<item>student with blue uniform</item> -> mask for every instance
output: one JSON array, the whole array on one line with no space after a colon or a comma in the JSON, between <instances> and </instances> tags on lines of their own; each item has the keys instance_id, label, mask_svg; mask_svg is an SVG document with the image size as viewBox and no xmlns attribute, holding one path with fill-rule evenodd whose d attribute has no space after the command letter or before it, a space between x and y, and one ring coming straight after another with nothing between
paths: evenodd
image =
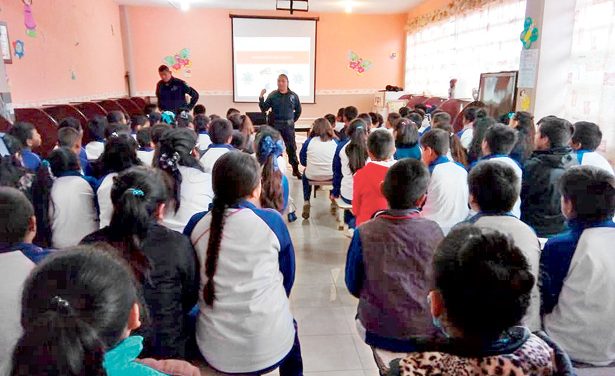
<instances>
[{"instance_id":1,"label":"student with blue uniform","mask_svg":"<svg viewBox=\"0 0 615 376\"><path fill-rule=\"evenodd\" d=\"M615 303L612 298L615 294L615 258L613 252L615 241L615 224L612 219L615 212L615 178L612 174L594 166L577 166L569 169L560 177L559 188L562 196L561 209L567 219L569 230L550 239L546 244L541 256L541 286L543 319L546 332L569 354L572 360L597 366L604 366L615 362Z\"/></svg>"},{"instance_id":2,"label":"student with blue uniform","mask_svg":"<svg viewBox=\"0 0 615 376\"><path fill-rule=\"evenodd\" d=\"M209 129L209 135L211 143L205 151L200 159L200 161L204 168L204 172L211 173L216 162L221 156L230 151L235 150L231 143L233 135L233 129L232 124L229 120L220 118L211 122Z\"/></svg>"},{"instance_id":3,"label":"student with blue uniform","mask_svg":"<svg viewBox=\"0 0 615 376\"><path fill-rule=\"evenodd\" d=\"M261 178L262 190L260 200L261 208L266 208L273 209L283 214L288 207L290 195L290 187L288 179L284 172L285 168L283 155L284 151L284 144L280 133L272 127L262 125L255 141L256 157L262 167L262 180Z\"/></svg>"},{"instance_id":4,"label":"student with blue uniform","mask_svg":"<svg viewBox=\"0 0 615 376\"><path fill-rule=\"evenodd\" d=\"M203 114L197 114L194 118L194 122L195 130L198 135L198 145L200 154L203 154L209 147L212 143L209 134L209 127L210 121L209 117Z\"/></svg>"},{"instance_id":5,"label":"student with blue uniform","mask_svg":"<svg viewBox=\"0 0 615 376\"><path fill-rule=\"evenodd\" d=\"M257 208L261 194L261 177L258 162L246 153L227 153L220 158L213 171L213 187L215 196L211 212L199 214L192 218L185 230L196 250L201 269L199 308L196 330L197 343L202 355L210 366L225 373L244 373L265 374L278 368L281 376L294 376L303 374L301 351L296 326L289 305L289 296L294 282L295 272L295 258L293 245L287 228L280 214L274 210Z\"/></svg>"},{"instance_id":6,"label":"student with blue uniform","mask_svg":"<svg viewBox=\"0 0 615 376\"><path fill-rule=\"evenodd\" d=\"M589 165L601 168L610 173L613 174L613 168L607 159L595 150L600 146L602 139L602 132L597 124L585 121L574 123L574 132L570 144L572 148L576 151L577 160L580 165Z\"/></svg>"},{"instance_id":7,"label":"student with blue uniform","mask_svg":"<svg viewBox=\"0 0 615 376\"><path fill-rule=\"evenodd\" d=\"M400 160L406 158L410 158L418 160L421 160L421 151L419 143L419 134L417 125L410 120L403 117L402 119L398 120L394 126L393 137L394 135L396 150L394 156L395 160Z\"/></svg>"},{"instance_id":8,"label":"student with blue uniform","mask_svg":"<svg viewBox=\"0 0 615 376\"><path fill-rule=\"evenodd\" d=\"M91 161L97 160L102 154L104 150L105 142L105 134L108 123L105 117L100 116L96 116L88 121L87 129L89 136L90 141L85 147L86 155L88 160Z\"/></svg>"},{"instance_id":9,"label":"student with blue uniform","mask_svg":"<svg viewBox=\"0 0 615 376\"><path fill-rule=\"evenodd\" d=\"M60 146L75 147L75 151L79 158L80 163L82 172L87 175L91 175L91 171L86 151L82 144L83 140L83 136L84 132L82 127L80 121L73 117L65 117L58 125L58 145ZM66 143L62 144L61 141L61 135L60 131L66 128L71 128L75 130L79 133L78 141L71 144Z\"/></svg>"},{"instance_id":10,"label":"student with blue uniform","mask_svg":"<svg viewBox=\"0 0 615 376\"><path fill-rule=\"evenodd\" d=\"M33 172L37 171L40 165L41 161L40 157L31 150L40 146L42 142L41 136L32 124L25 122L17 122L9 129L8 134L14 137L20 141L22 145L21 155L22 157L24 167L30 171Z\"/></svg>"}]
</instances>

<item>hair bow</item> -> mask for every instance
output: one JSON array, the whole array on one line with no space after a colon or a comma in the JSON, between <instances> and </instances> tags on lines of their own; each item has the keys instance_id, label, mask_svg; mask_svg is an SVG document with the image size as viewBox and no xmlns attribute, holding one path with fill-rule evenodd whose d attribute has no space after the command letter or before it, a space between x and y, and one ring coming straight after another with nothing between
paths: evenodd
<instances>
[{"instance_id":1,"label":"hair bow","mask_svg":"<svg viewBox=\"0 0 615 376\"><path fill-rule=\"evenodd\" d=\"M170 169L175 170L178 168L177 165L179 161L180 157L179 153L178 152L174 152L170 157L167 153L163 153L160 157L160 167L163 168L172 168Z\"/></svg>"},{"instance_id":2,"label":"hair bow","mask_svg":"<svg viewBox=\"0 0 615 376\"><path fill-rule=\"evenodd\" d=\"M145 193L140 189L135 188L131 188L128 190L133 196L138 197L144 197L145 195Z\"/></svg>"},{"instance_id":3,"label":"hair bow","mask_svg":"<svg viewBox=\"0 0 615 376\"><path fill-rule=\"evenodd\" d=\"M50 304L50 308L62 314L67 315L71 313L71 307L70 303L66 300L59 296L55 296L51 299Z\"/></svg>"},{"instance_id":4,"label":"hair bow","mask_svg":"<svg viewBox=\"0 0 615 376\"><path fill-rule=\"evenodd\" d=\"M261 140L259 153L260 157L260 162L263 163L271 156L273 156L273 163L275 171L280 169L277 162L277 158L283 154L284 150L284 143L280 140L274 142L271 136L266 136Z\"/></svg>"}]
</instances>

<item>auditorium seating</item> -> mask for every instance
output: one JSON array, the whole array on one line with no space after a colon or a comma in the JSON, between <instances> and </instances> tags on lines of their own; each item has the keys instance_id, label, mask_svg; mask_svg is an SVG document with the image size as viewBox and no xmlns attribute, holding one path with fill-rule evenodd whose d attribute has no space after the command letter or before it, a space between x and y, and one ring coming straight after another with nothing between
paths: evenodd
<instances>
[{"instance_id":1,"label":"auditorium seating","mask_svg":"<svg viewBox=\"0 0 615 376\"><path fill-rule=\"evenodd\" d=\"M144 109L147 104L149 104L149 99L147 99L140 97L132 97L130 98L139 108Z\"/></svg>"},{"instance_id":2,"label":"auditorium seating","mask_svg":"<svg viewBox=\"0 0 615 376\"><path fill-rule=\"evenodd\" d=\"M131 116L143 115L144 114L143 110L145 106L140 106L135 103L132 99L128 98L119 98L115 100L115 101L124 108L125 111Z\"/></svg>"},{"instance_id":3,"label":"auditorium seating","mask_svg":"<svg viewBox=\"0 0 615 376\"><path fill-rule=\"evenodd\" d=\"M78 109L74 106L70 105L54 105L52 106L45 106L41 109L44 111L54 119L58 124L64 119L68 117L73 117L79 121L84 131L83 136L82 143L85 145L90 141L89 136L89 132L85 131L87 128L88 118Z\"/></svg>"},{"instance_id":4,"label":"auditorium seating","mask_svg":"<svg viewBox=\"0 0 615 376\"><path fill-rule=\"evenodd\" d=\"M0 116L0 131L3 132L7 131L12 125L11 122L4 118L5 117Z\"/></svg>"},{"instance_id":5,"label":"auditorium seating","mask_svg":"<svg viewBox=\"0 0 615 376\"><path fill-rule=\"evenodd\" d=\"M446 102L446 99L445 98L437 97L431 97L424 102L422 103L428 107L437 107L441 105L442 103Z\"/></svg>"},{"instance_id":6,"label":"auditorium seating","mask_svg":"<svg viewBox=\"0 0 615 376\"><path fill-rule=\"evenodd\" d=\"M98 104L93 102L84 102L80 103L75 103L74 106L78 109L89 119L91 119L97 116L101 116L106 117L107 111Z\"/></svg>"},{"instance_id":7,"label":"auditorium seating","mask_svg":"<svg viewBox=\"0 0 615 376\"><path fill-rule=\"evenodd\" d=\"M429 97L423 96L413 96L408 102L406 106L409 108L414 108L414 106L418 104L422 104L429 99Z\"/></svg>"},{"instance_id":8,"label":"auditorium seating","mask_svg":"<svg viewBox=\"0 0 615 376\"><path fill-rule=\"evenodd\" d=\"M32 123L40 134L42 139L42 143L40 147L33 150L36 153L45 158L53 149L57 143L57 129L58 123L53 118L40 108L17 108L15 112L16 121Z\"/></svg>"},{"instance_id":9,"label":"auditorium seating","mask_svg":"<svg viewBox=\"0 0 615 376\"><path fill-rule=\"evenodd\" d=\"M115 111L122 111L128 119L130 115L128 111L121 105L115 100L110 99L106 99L106 100L97 101L96 103L98 104L108 112Z\"/></svg>"},{"instance_id":10,"label":"auditorium seating","mask_svg":"<svg viewBox=\"0 0 615 376\"><path fill-rule=\"evenodd\" d=\"M452 99L445 101L439 105L438 105L437 109L443 111L447 113L451 116L451 119L456 119L457 115L461 112L463 106L463 102L459 100L455 99Z\"/></svg>"}]
</instances>

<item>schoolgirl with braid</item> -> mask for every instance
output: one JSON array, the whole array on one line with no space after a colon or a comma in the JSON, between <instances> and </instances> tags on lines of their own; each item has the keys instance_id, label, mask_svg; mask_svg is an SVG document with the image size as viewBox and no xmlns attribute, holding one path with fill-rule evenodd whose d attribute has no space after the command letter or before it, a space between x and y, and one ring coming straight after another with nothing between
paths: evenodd
<instances>
[{"instance_id":1,"label":"schoolgirl with braid","mask_svg":"<svg viewBox=\"0 0 615 376\"><path fill-rule=\"evenodd\" d=\"M281 376L295 376L303 374L302 360L296 325L290 310L288 297L294 282L295 270L295 258L293 245L287 228L281 215L275 210L258 208L261 198L261 176L259 163L248 154L230 152L220 157L213 168L213 188L215 195L211 211L194 216L185 230L196 250L201 272L200 281L199 311L196 327L196 340L201 353L210 366L225 373L266 374L278 368Z\"/></svg>"},{"instance_id":2,"label":"schoolgirl with braid","mask_svg":"<svg viewBox=\"0 0 615 376\"><path fill-rule=\"evenodd\" d=\"M265 126L260 129L255 142L257 159L262 167L262 190L260 200L260 207L274 209L281 213L284 213L289 204L289 182L282 169L285 165L283 160L284 144L280 133L272 127Z\"/></svg>"}]
</instances>

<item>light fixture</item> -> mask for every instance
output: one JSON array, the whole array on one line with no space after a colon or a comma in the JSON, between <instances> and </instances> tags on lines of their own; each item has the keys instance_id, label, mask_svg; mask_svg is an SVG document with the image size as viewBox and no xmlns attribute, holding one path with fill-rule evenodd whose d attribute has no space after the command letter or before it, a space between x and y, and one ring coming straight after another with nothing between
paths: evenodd
<instances>
[{"instance_id":1,"label":"light fixture","mask_svg":"<svg viewBox=\"0 0 615 376\"><path fill-rule=\"evenodd\" d=\"M352 13L353 9L354 2L351 0L347 0L345 6L345 12L348 13Z\"/></svg>"},{"instance_id":2,"label":"light fixture","mask_svg":"<svg viewBox=\"0 0 615 376\"><path fill-rule=\"evenodd\" d=\"M190 8L190 1L188 0L181 0L180 3L180 9L185 12L189 10Z\"/></svg>"}]
</instances>

